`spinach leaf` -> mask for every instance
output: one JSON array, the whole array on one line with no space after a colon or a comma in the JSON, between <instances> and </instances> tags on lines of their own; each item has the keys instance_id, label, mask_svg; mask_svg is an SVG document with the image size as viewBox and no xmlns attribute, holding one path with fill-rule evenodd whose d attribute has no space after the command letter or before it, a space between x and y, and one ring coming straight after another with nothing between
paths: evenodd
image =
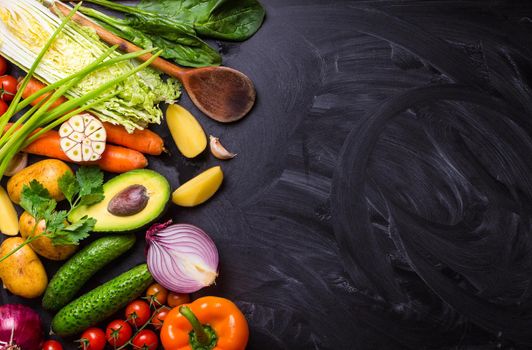
<instances>
[{"instance_id":1,"label":"spinach leaf","mask_svg":"<svg viewBox=\"0 0 532 350\"><path fill-rule=\"evenodd\" d=\"M122 11L127 11L128 15L123 19L112 17L91 8L81 7L81 12L95 19L108 30L121 37L145 49L156 48L163 50L162 57L174 61L182 66L197 67L217 65L221 64L221 57L219 53L197 37L192 26L174 21L166 17L143 11L139 11L134 8L99 0L91 2Z\"/></svg>"},{"instance_id":2,"label":"spinach leaf","mask_svg":"<svg viewBox=\"0 0 532 350\"><path fill-rule=\"evenodd\" d=\"M149 12L167 15L175 20L189 23L202 36L220 39L240 41L246 40L254 34L261 26L265 16L265 10L257 0L142 0L138 6L138 8Z\"/></svg>"}]
</instances>

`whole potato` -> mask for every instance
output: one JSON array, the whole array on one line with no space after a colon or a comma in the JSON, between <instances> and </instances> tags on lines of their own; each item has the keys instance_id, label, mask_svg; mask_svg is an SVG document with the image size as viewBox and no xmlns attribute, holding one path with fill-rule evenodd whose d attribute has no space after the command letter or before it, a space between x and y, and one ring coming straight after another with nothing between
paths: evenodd
<instances>
[{"instance_id":1,"label":"whole potato","mask_svg":"<svg viewBox=\"0 0 532 350\"><path fill-rule=\"evenodd\" d=\"M7 289L14 294L26 298L35 298L43 294L48 284L48 279L43 265L33 250L27 244L5 260L0 263L0 278ZM25 241L19 237L13 237L5 240L0 247L0 257L3 257L22 244Z\"/></svg>"},{"instance_id":2,"label":"whole potato","mask_svg":"<svg viewBox=\"0 0 532 350\"><path fill-rule=\"evenodd\" d=\"M45 236L38 238L29 244L32 249L38 254L48 259L57 261L64 260L68 258L77 251L78 247L77 245L54 245L51 239ZM45 231L46 225L42 219L34 230L35 222L35 218L25 211L20 217L19 224L21 236L25 239L31 236L35 236Z\"/></svg>"},{"instance_id":3,"label":"whole potato","mask_svg":"<svg viewBox=\"0 0 532 350\"><path fill-rule=\"evenodd\" d=\"M65 163L59 160L51 159L47 159L36 163L24 169L16 174L8 180L7 188L9 196L14 203L20 204L21 194L24 186L29 184L32 180L36 180L42 184L50 193L51 197L58 201L65 199L64 195L59 188L58 181L66 172L72 173L71 168Z\"/></svg>"}]
</instances>

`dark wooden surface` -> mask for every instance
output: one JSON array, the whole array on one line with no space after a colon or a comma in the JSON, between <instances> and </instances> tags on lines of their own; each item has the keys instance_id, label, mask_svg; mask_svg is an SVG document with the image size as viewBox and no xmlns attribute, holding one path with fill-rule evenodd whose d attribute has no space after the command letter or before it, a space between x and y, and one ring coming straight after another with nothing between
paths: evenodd
<instances>
[{"instance_id":1,"label":"dark wooden surface","mask_svg":"<svg viewBox=\"0 0 532 350\"><path fill-rule=\"evenodd\" d=\"M217 124L200 114L185 96L182 102L196 114L207 132L216 136L239 157L224 164L207 154L189 162L179 155L165 127L155 128L165 139L172 155L150 159L150 167L166 175L174 188L206 167L221 163L227 178L221 191L209 203L191 210L171 206L163 219L197 224L212 236L219 248L221 260L218 284L199 293L223 296L235 300L245 313L251 327L250 349L529 349L532 345L532 131L531 64L532 4L527 1L355 1L326 0L262 0L268 14L263 28L247 43L219 43L226 64L250 75L258 90L257 106L245 120L232 125ZM94 277L88 289L143 261L143 232L138 233L139 240L133 252ZM4 303L21 301L2 290L0 300ZM50 275L59 265L46 262ZM42 312L47 327L51 314ZM29 303L38 308L39 300Z\"/></svg>"}]
</instances>

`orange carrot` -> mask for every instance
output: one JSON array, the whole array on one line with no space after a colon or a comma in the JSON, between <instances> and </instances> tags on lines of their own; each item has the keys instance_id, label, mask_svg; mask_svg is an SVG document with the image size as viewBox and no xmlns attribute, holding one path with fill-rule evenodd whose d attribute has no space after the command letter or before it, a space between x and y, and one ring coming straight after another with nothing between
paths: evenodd
<instances>
[{"instance_id":1,"label":"orange carrot","mask_svg":"<svg viewBox=\"0 0 532 350\"><path fill-rule=\"evenodd\" d=\"M32 78L29 82L25 88L22 93L22 98L25 99L29 97L33 94L46 87L46 85L37 80ZM67 101L67 99L62 96L54 102L50 107L50 110L58 106ZM44 99L46 99L53 93L51 92L43 95L32 102L31 101L31 105L34 106ZM20 82L18 87L20 87Z\"/></svg>"},{"instance_id":2,"label":"orange carrot","mask_svg":"<svg viewBox=\"0 0 532 350\"><path fill-rule=\"evenodd\" d=\"M148 161L144 155L138 151L123 147L108 144L101 158L96 164L103 170L115 173L123 173L131 170L144 168L148 166Z\"/></svg>"},{"instance_id":3,"label":"orange carrot","mask_svg":"<svg viewBox=\"0 0 532 350\"><path fill-rule=\"evenodd\" d=\"M107 135L107 142L133 149L145 154L156 155L160 155L164 149L164 143L161 137L155 133L147 129L141 130L137 130L130 134L121 126L114 125L110 123L104 123ZM30 96L34 93L46 87L46 85L37 80L32 78L23 92L22 97L26 98ZM52 109L67 101L65 97L61 97L49 108ZM31 105L35 105L44 99L51 95L51 92L42 96L31 103Z\"/></svg>"},{"instance_id":4,"label":"orange carrot","mask_svg":"<svg viewBox=\"0 0 532 350\"><path fill-rule=\"evenodd\" d=\"M107 142L123 146L128 148L133 149L145 154L156 155L160 155L164 149L164 142L160 136L153 132L147 129L141 130L135 130L132 134L128 133L124 127L105 122L104 125L107 135Z\"/></svg>"},{"instance_id":5,"label":"orange carrot","mask_svg":"<svg viewBox=\"0 0 532 350\"><path fill-rule=\"evenodd\" d=\"M149 164L143 154L137 151L119 146L107 145L101 159L94 163L105 171L115 173L123 173L132 170L144 168ZM68 162L72 162L66 155L61 148L60 143L60 137L57 131L51 130L41 136L23 150L28 153L62 160Z\"/></svg>"}]
</instances>

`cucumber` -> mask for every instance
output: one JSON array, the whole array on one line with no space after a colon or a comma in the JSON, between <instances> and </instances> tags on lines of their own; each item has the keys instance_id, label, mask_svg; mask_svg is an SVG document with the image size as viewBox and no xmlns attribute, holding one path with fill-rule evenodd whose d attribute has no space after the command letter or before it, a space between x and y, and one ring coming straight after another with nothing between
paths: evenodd
<instances>
[{"instance_id":1,"label":"cucumber","mask_svg":"<svg viewBox=\"0 0 532 350\"><path fill-rule=\"evenodd\" d=\"M153 279L146 264L142 264L128 271L83 295L63 308L56 314L51 323L52 331L60 336L68 336L81 333L85 329L98 323L106 319L138 297L146 290L153 281Z\"/></svg>"},{"instance_id":2,"label":"cucumber","mask_svg":"<svg viewBox=\"0 0 532 350\"><path fill-rule=\"evenodd\" d=\"M130 249L134 244L136 239L134 235L116 235L101 238L93 242L75 255L62 266L53 277L46 289L42 302L43 307L48 310L54 311L58 310L70 302L86 281L107 264Z\"/></svg>"}]
</instances>

